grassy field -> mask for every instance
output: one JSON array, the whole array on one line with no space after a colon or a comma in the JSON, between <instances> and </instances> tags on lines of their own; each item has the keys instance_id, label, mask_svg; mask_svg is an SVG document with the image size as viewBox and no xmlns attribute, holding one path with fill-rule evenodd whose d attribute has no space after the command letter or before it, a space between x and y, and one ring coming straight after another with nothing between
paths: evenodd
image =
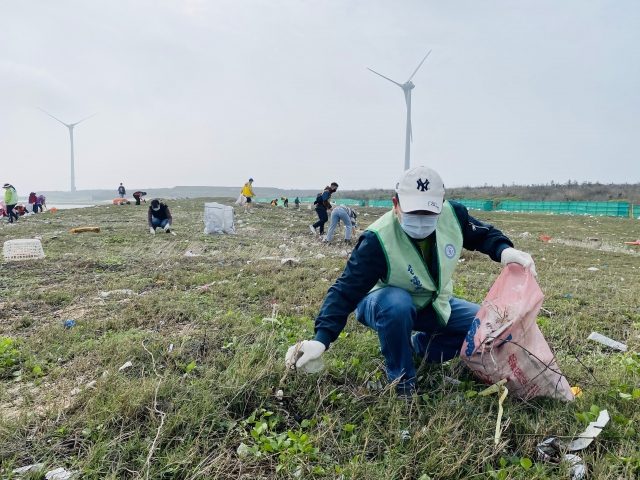
<instances>
[{"instance_id":1,"label":"grassy field","mask_svg":"<svg viewBox=\"0 0 640 480\"><path fill-rule=\"evenodd\" d=\"M411 406L399 401L386 383L377 337L351 318L343 335L324 356L326 367L320 374L284 373L284 355L290 344L313 336L313 320L330 285L341 273L346 261L342 245L323 246L307 230L315 215L312 210L293 211L257 205L254 216L239 215L237 236L203 235L203 199L170 201L177 235L148 234L145 206L99 207L30 216L0 230L0 241L40 236L47 257L43 260L0 264L0 477L12 478L13 468L44 461L44 470L62 466L88 479L331 478L358 479L567 478L568 464L551 465L538 460L536 444L552 436L570 437L581 432L598 409L608 409L612 419L598 438L581 454L593 479L636 478L640 471L640 354L640 267L639 249L622 244L640 237L640 222L629 219L475 212L480 219L495 224L513 239L517 247L533 254L546 298L538 322L571 385L581 387L584 394L570 405L542 398L529 403L507 397L501 444L493 444L497 398L474 395L485 387L474 380L459 360L419 368L419 401ZM480 303L502 267L480 254L465 251L455 275L455 295ZM619 354L586 339L592 330L629 344L629 354ZM385 212L381 209L359 209L364 227ZM99 225L101 232L70 235L70 228ZM276 307L278 323L262 322ZM463 384L452 387L443 376L458 378ZM283 257L298 257L299 263L281 264ZM551 243L540 242L538 235L551 235ZM129 288L132 294L107 292ZM62 323L74 318L71 328ZM133 366L118 371L128 361Z\"/></svg>"}]
</instances>

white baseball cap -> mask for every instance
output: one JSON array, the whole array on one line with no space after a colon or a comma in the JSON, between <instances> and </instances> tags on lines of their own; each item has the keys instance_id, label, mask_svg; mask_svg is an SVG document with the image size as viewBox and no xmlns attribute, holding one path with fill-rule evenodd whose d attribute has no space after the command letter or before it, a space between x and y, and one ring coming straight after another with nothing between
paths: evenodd
<instances>
[{"instance_id":1,"label":"white baseball cap","mask_svg":"<svg viewBox=\"0 0 640 480\"><path fill-rule=\"evenodd\" d=\"M410 169L404 172L396 185L395 191L398 195L401 208L403 212L426 211L433 212L439 214L442 209L445 191L443 182L439 174L433 170L427 167L419 166Z\"/></svg>"}]
</instances>

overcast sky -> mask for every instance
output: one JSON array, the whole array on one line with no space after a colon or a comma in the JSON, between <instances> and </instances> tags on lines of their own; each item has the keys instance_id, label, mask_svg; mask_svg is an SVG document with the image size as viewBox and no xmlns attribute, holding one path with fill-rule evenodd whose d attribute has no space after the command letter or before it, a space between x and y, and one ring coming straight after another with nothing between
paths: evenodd
<instances>
[{"instance_id":1,"label":"overcast sky","mask_svg":"<svg viewBox=\"0 0 640 480\"><path fill-rule=\"evenodd\" d=\"M346 189L393 187L404 166L405 103L401 89L368 71L367 66L403 84L427 52L434 50L414 78L412 166L427 165L439 171L447 186L563 181L639 182L640 112L640 1L454 1L303 0L49 1L3 0L0 6L0 183L11 182L24 194L31 190L69 190L69 134L65 127L35 108L39 106L68 124L100 112L75 128L76 187L82 189L128 187L169 187L177 185L240 185L252 175L256 186L290 188L320 188L334 180Z\"/></svg>"}]
</instances>

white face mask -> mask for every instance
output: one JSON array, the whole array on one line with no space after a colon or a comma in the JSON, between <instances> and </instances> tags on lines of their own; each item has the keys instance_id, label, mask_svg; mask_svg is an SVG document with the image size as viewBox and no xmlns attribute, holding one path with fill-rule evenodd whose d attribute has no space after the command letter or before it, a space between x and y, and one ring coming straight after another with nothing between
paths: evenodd
<instances>
[{"instance_id":1,"label":"white face mask","mask_svg":"<svg viewBox=\"0 0 640 480\"><path fill-rule=\"evenodd\" d=\"M160 209L159 205L158 207L154 208L153 206L152 209L154 211L159 211Z\"/></svg>"},{"instance_id":2,"label":"white face mask","mask_svg":"<svg viewBox=\"0 0 640 480\"><path fill-rule=\"evenodd\" d=\"M411 237L418 240L424 239L434 232L436 228L439 215L423 215L406 213L402 213L401 220L402 218L401 225L404 231Z\"/></svg>"}]
</instances>

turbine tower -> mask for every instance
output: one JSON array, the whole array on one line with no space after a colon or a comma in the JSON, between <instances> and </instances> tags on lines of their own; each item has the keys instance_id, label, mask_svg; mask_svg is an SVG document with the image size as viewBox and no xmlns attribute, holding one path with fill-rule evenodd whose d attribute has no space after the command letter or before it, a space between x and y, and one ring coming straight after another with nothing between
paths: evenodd
<instances>
[{"instance_id":1,"label":"turbine tower","mask_svg":"<svg viewBox=\"0 0 640 480\"><path fill-rule=\"evenodd\" d=\"M39 107L36 107L64 125L69 129L70 139L71 163L71 193L76 191L75 183L74 164L74 149L73 134L73 130L76 125L93 116L97 115L97 113L90 116L73 124L67 124L61 121L52 115L45 111Z\"/></svg>"},{"instance_id":2,"label":"turbine tower","mask_svg":"<svg viewBox=\"0 0 640 480\"><path fill-rule=\"evenodd\" d=\"M407 111L406 130L405 159L405 170L410 169L410 144L412 141L411 109L411 90L416 87L411 81L423 63L431 52L429 51L408 80L403 84L394 81L368 68L372 72L399 86L404 92Z\"/></svg>"}]
</instances>

